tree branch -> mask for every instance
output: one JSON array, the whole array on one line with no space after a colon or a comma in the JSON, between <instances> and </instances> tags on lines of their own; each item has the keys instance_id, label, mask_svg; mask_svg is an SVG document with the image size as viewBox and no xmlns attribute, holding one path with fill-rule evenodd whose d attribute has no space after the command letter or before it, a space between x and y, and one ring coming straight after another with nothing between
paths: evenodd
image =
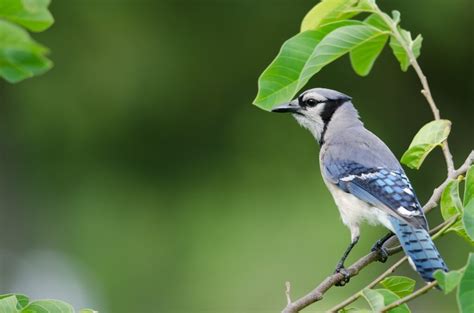
<instances>
[{"instance_id":1,"label":"tree branch","mask_svg":"<svg viewBox=\"0 0 474 313\"><path fill-rule=\"evenodd\" d=\"M283 309L282 313L296 313L315 302L320 301L323 297L325 293L337 283L341 281L344 277L341 273L336 273L329 276L325 279L315 288L310 292L304 296L290 303ZM474 162L474 151L469 154L469 155L465 162L459 169L454 171L442 184L435 189L427 204L424 207L425 212L430 210L435 207L441 196L443 190L450 181L460 175L465 174L469 167ZM378 252L371 252L361 258L346 269L350 276L350 277L354 277L363 269L373 262L378 260L380 256ZM401 247L399 246L394 248L388 249L388 255L392 255L400 251ZM388 240L384 246L391 246L397 242L397 238L393 237ZM443 227L447 226L443 222ZM448 224L450 220L446 221ZM438 229L437 226L434 230Z\"/></svg>"}]
</instances>

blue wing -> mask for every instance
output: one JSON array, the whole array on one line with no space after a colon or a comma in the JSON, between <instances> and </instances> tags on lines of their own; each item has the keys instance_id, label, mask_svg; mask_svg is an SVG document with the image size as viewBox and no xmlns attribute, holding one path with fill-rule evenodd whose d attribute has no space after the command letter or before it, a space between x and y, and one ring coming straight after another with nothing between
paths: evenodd
<instances>
[{"instance_id":1,"label":"blue wing","mask_svg":"<svg viewBox=\"0 0 474 313\"><path fill-rule=\"evenodd\" d=\"M427 223L424 214L414 191L408 179L402 169L398 169L394 170L381 167L368 167L356 162L348 161L335 160L329 164L325 164L324 169L326 176L340 188L344 191L352 194L363 201L380 208L388 209L390 214L415 226L420 227L427 228Z\"/></svg>"}]
</instances>

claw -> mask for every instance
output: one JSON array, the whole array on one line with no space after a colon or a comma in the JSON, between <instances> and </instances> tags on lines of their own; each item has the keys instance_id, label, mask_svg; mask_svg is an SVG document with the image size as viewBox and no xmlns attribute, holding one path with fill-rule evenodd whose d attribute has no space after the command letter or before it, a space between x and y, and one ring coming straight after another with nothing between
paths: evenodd
<instances>
[{"instance_id":1,"label":"claw","mask_svg":"<svg viewBox=\"0 0 474 313\"><path fill-rule=\"evenodd\" d=\"M378 261L382 263L384 263L387 261L389 254L388 256L388 251L387 249L380 246L379 247L377 242L371 249L372 252L376 252L379 254L379 258Z\"/></svg>"},{"instance_id":2,"label":"claw","mask_svg":"<svg viewBox=\"0 0 474 313\"><path fill-rule=\"evenodd\" d=\"M382 263L385 263L387 261L389 254L388 256L388 252L386 248L380 248L379 251L379 259L378 261Z\"/></svg>"},{"instance_id":3,"label":"claw","mask_svg":"<svg viewBox=\"0 0 474 313\"><path fill-rule=\"evenodd\" d=\"M335 273L339 273L343 275L344 276L343 279L335 284L336 286L340 286L341 287L346 285L350 280L350 275L348 271L342 266L339 266L339 264L335 271Z\"/></svg>"},{"instance_id":4,"label":"claw","mask_svg":"<svg viewBox=\"0 0 474 313\"><path fill-rule=\"evenodd\" d=\"M378 240L371 248L371 250L372 252L380 250L382 247L384 242L382 240Z\"/></svg>"},{"instance_id":5,"label":"claw","mask_svg":"<svg viewBox=\"0 0 474 313\"><path fill-rule=\"evenodd\" d=\"M383 246L385 242L393 236L393 233L389 232L391 233L389 233L380 239L372 246L371 251L373 252L377 252L379 256L378 262L384 263L387 261L388 257L388 251Z\"/></svg>"}]
</instances>

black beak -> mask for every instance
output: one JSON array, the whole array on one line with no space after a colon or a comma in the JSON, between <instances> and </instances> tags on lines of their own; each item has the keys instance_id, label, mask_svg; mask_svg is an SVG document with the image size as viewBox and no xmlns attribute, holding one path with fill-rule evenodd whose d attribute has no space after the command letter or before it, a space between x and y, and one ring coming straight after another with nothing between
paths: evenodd
<instances>
[{"instance_id":1,"label":"black beak","mask_svg":"<svg viewBox=\"0 0 474 313\"><path fill-rule=\"evenodd\" d=\"M293 101L279 105L275 107L271 110L271 112L282 113L298 113L298 111L302 108L298 105L297 100L293 100Z\"/></svg>"}]
</instances>

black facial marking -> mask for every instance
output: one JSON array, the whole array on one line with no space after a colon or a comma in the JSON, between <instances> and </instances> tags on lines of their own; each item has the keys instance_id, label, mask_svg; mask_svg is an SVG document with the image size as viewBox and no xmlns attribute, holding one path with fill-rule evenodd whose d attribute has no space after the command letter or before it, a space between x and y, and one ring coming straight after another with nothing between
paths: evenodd
<instances>
[{"instance_id":1,"label":"black facial marking","mask_svg":"<svg viewBox=\"0 0 474 313\"><path fill-rule=\"evenodd\" d=\"M347 101L349 100L347 99L340 99L336 100L333 100L325 101L325 105L323 110L321 113L321 117L323 121L324 125L323 132L322 130L320 141L320 145L324 145L324 136L327 129L329 123L333 115L338 108Z\"/></svg>"},{"instance_id":2,"label":"black facial marking","mask_svg":"<svg viewBox=\"0 0 474 313\"><path fill-rule=\"evenodd\" d=\"M304 103L303 99L304 93L302 94L298 97L298 103L300 107L304 107Z\"/></svg>"},{"instance_id":3,"label":"black facial marking","mask_svg":"<svg viewBox=\"0 0 474 313\"><path fill-rule=\"evenodd\" d=\"M314 107L320 103L322 103L325 101L319 101L313 98L309 98L305 100L303 100L304 93L298 97L298 102L300 106L301 107L303 108Z\"/></svg>"}]
</instances>

